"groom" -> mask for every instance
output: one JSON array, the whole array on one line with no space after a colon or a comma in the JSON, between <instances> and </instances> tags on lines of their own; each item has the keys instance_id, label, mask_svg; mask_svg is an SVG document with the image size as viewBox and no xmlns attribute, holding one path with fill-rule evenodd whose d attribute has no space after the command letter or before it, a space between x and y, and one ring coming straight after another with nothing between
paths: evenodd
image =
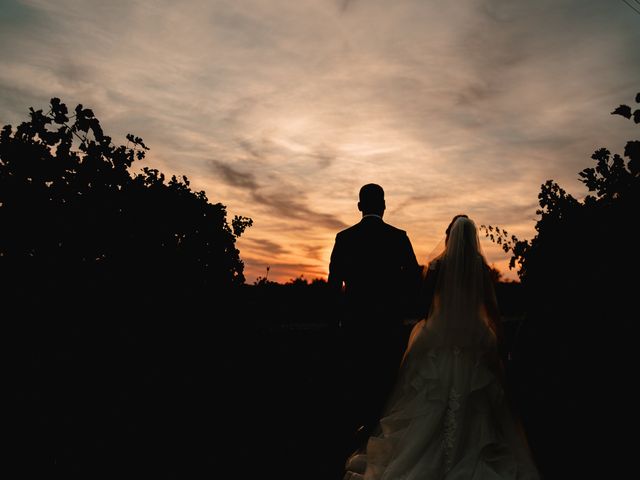
<instances>
[{"instance_id":1,"label":"groom","mask_svg":"<svg viewBox=\"0 0 640 480\"><path fill-rule=\"evenodd\" d=\"M382 187L374 183L363 185L359 193L358 210L363 214L360 222L337 234L330 261L328 281L341 300L340 330L343 347L344 373L346 377L344 405L349 428L360 429L359 435L361 440L373 433L393 385L407 341L407 330L403 325L403 319L411 315L420 280L420 269L410 241L405 231L396 228L384 222L383 217L386 206Z\"/></svg>"}]
</instances>

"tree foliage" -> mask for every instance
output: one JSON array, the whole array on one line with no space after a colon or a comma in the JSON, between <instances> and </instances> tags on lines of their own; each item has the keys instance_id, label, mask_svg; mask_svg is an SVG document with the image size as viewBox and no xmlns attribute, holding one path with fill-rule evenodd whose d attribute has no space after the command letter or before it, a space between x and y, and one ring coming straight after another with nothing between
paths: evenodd
<instances>
[{"instance_id":1,"label":"tree foliage","mask_svg":"<svg viewBox=\"0 0 640 480\"><path fill-rule=\"evenodd\" d=\"M626 380L634 375L634 355L637 335L636 320L637 274L640 268L640 256L635 225L640 205L640 142L633 140L626 143L623 155L613 154L606 148L597 149L592 156L595 165L579 171L579 178L588 191L583 199L576 199L551 179L541 186L535 237L523 241L496 226L482 226L487 236L511 255L511 268L517 267L525 298L525 316L519 328L509 367L509 376L539 468L555 478L590 477L599 465L593 462L584 462L585 455L595 458L611 458L626 448L620 429L632 408L630 388L626 388ZM611 112L639 123L640 110L622 105ZM612 476L611 463L607 461L604 466L605 476ZM608 438L605 446L593 442L594 438ZM591 436L582 435L587 422ZM635 100L640 103L640 93Z\"/></svg>"},{"instance_id":2,"label":"tree foliage","mask_svg":"<svg viewBox=\"0 0 640 480\"><path fill-rule=\"evenodd\" d=\"M492 241L501 245L505 252L511 253L510 268L518 267L518 275L533 297L552 299L557 294L576 300L567 293L572 292L582 297L594 294L596 298L610 297L617 293L621 294L626 288L625 278L629 272L635 272L638 265L637 243L633 234L633 219L637 217L640 205L640 141L634 140L626 142L623 156L611 153L607 148L597 149L591 157L596 164L579 172L580 180L590 192L581 200L576 199L551 179L544 183L538 196L540 208L535 212L540 216L535 227L537 234L530 240L520 240L503 229L489 225L481 227ZM631 119L639 110L632 115L630 106L622 105L611 113ZM561 302L559 298L552 306L556 307ZM640 93L635 99L640 103Z\"/></svg>"},{"instance_id":3,"label":"tree foliage","mask_svg":"<svg viewBox=\"0 0 640 480\"><path fill-rule=\"evenodd\" d=\"M139 173L131 173L134 162L143 159L148 149L141 138L128 133L126 145L114 145L111 138L104 133L92 110L78 105L72 115L58 98L51 98L49 111L29 109L30 119L15 128L6 124L0 135L0 263L3 274L3 294L28 300L57 299L87 296L118 300L152 293L174 295L161 300L184 299L184 294L209 293L244 282L243 265L234 242L253 221L248 218L236 216L228 224L226 207L219 203L211 204L204 191L192 192L188 178L172 176L168 181L159 170L146 167Z\"/></svg>"}]
</instances>

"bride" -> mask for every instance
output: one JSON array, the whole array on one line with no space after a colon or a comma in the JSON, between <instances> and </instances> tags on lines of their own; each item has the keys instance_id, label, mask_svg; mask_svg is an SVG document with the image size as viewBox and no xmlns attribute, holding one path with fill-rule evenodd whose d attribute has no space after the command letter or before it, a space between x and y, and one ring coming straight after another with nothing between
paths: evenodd
<instances>
[{"instance_id":1,"label":"bride","mask_svg":"<svg viewBox=\"0 0 640 480\"><path fill-rule=\"evenodd\" d=\"M352 455L347 462L345 480L432 480L538 479L539 475L530 455L524 434L512 414L505 394L502 368L498 352L499 330L498 310L488 267L481 251L474 221L463 215L455 217L447 232L444 251L429 264L424 281L423 301L431 303L428 315L413 328L400 368L398 381L388 401L377 432L369 438L365 450Z\"/></svg>"}]
</instances>

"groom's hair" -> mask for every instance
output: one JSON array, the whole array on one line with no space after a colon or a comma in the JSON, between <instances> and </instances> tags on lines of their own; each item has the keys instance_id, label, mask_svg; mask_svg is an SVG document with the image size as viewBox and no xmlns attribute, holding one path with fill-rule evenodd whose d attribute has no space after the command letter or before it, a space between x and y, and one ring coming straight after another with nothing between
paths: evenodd
<instances>
[{"instance_id":1,"label":"groom's hair","mask_svg":"<svg viewBox=\"0 0 640 480\"><path fill-rule=\"evenodd\" d=\"M373 213L381 215L385 209L384 191L381 186L373 183L369 183L361 187L359 194L359 200L358 207L364 214Z\"/></svg>"}]
</instances>

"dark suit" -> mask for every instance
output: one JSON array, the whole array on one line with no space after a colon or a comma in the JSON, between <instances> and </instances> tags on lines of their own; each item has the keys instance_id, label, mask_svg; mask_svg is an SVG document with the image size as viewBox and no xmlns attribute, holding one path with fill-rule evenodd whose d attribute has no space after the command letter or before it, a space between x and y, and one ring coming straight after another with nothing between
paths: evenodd
<instances>
[{"instance_id":1,"label":"dark suit","mask_svg":"<svg viewBox=\"0 0 640 480\"><path fill-rule=\"evenodd\" d=\"M411 315L419 283L420 271L411 243L405 231L396 228L384 222L380 217L366 216L357 224L337 234L329 268L329 282L336 291L342 291L341 326L340 330L343 348L345 387L344 405L349 428L364 425L369 433L375 429L383 407L392 387L407 341L407 329L402 322L404 317Z\"/></svg>"}]
</instances>

